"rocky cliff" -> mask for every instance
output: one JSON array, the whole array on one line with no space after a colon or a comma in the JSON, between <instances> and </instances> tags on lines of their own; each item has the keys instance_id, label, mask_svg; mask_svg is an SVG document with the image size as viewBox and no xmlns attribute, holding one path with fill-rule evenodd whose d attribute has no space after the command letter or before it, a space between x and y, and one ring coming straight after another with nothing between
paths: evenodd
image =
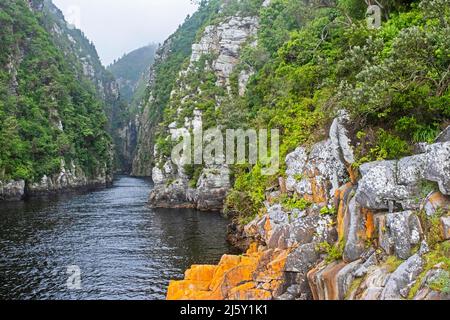
<instances>
[{"instance_id":1,"label":"rocky cliff","mask_svg":"<svg viewBox=\"0 0 450 320\"><path fill-rule=\"evenodd\" d=\"M0 91L2 103L0 138L1 157L0 162L0 200L18 200L27 195L35 195L50 192L61 192L68 189L90 186L104 186L112 180L114 154L112 141L108 133L113 133L113 122L117 122L115 112L119 113L119 94L113 77L102 67L94 47L79 30L69 28L61 12L49 1L6 1L2 3L2 29L0 42L2 54L0 71L2 82L8 83L9 90Z\"/></svg>"},{"instance_id":2,"label":"rocky cliff","mask_svg":"<svg viewBox=\"0 0 450 320\"><path fill-rule=\"evenodd\" d=\"M163 121L156 135L155 142L141 149L151 153L147 158L146 170L137 170L151 175L155 183L155 187L150 196L150 205L157 207L190 207L202 210L222 210L226 193L231 188L230 171L226 165L178 165L174 163L168 148L188 133L197 130L206 130L220 125L220 120L213 116L235 96L242 96L245 92L246 85L253 71L249 68L238 68L241 62L241 50L245 47L252 47L256 46L259 17L238 10L230 11L227 3L222 3L217 11L215 22L201 28L196 40L191 46L190 55L177 77L164 112ZM149 135L144 122L141 126L141 137ZM142 166L142 155L137 155L135 167ZM141 117L145 122L149 117L147 108ZM153 165L148 166L149 158Z\"/></svg>"},{"instance_id":3,"label":"rocky cliff","mask_svg":"<svg viewBox=\"0 0 450 320\"><path fill-rule=\"evenodd\" d=\"M116 170L126 172L130 171L132 158L136 144L136 131L134 122L135 118L135 113L129 113L128 96L123 97L120 90L120 86L112 72L108 70L102 65L94 44L88 40L81 30L67 24L63 14L50 0L44 0L42 6L37 6L37 10L43 12L42 23L48 32L52 35L55 45L62 51L76 73L81 77L85 77L94 85L99 99L102 101L103 107L108 118L108 130L114 141L115 155L114 153Z\"/></svg>"},{"instance_id":4,"label":"rocky cliff","mask_svg":"<svg viewBox=\"0 0 450 320\"><path fill-rule=\"evenodd\" d=\"M448 138L449 126L434 143L422 145L418 154L397 160L366 163L357 170L352 166L354 158L347 130L347 117L343 114L333 122L328 139L318 143L310 148L300 147L286 157L286 178L280 178L278 189L266 194L265 209L244 228L243 235L251 245L244 256L224 256L218 266L194 266L186 272L185 280L170 282L167 299L280 299L353 300L450 299L449 283L450 233L450 142ZM296 199L296 205L286 199Z\"/></svg>"}]
</instances>

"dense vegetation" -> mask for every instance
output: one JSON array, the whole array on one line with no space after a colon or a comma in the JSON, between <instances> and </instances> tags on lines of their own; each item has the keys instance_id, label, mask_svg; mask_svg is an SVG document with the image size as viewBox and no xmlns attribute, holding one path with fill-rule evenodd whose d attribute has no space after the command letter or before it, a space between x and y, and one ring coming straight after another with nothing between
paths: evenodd
<instances>
[{"instance_id":1,"label":"dense vegetation","mask_svg":"<svg viewBox=\"0 0 450 320\"><path fill-rule=\"evenodd\" d=\"M108 69L114 76L120 84L120 93L123 100L134 105L142 100L143 95L145 92L146 82L147 80L142 73L148 72L148 69L153 62L157 46L156 44L150 44L150 45L137 49L123 56L108 67Z\"/></svg>"},{"instance_id":2,"label":"dense vegetation","mask_svg":"<svg viewBox=\"0 0 450 320\"><path fill-rule=\"evenodd\" d=\"M449 73L450 51L450 4L448 0L418 1L378 1L383 5L384 17L381 29L369 29L365 17L367 6L364 2L355 0L316 1L274 0L270 6L260 10L261 22L258 47L244 49L245 63L258 71L249 85L247 94L240 103L253 126L280 129L282 138L281 158L300 144L310 144L324 138L326 126L340 108L350 111L358 164L372 160L391 159L410 154L412 145L417 142L432 142L440 130L449 124L450 114ZM253 215L261 208L265 190L270 185L272 177L260 176L260 166L239 168L236 172L236 184L227 201L228 210L244 217Z\"/></svg>"},{"instance_id":3,"label":"dense vegetation","mask_svg":"<svg viewBox=\"0 0 450 320\"><path fill-rule=\"evenodd\" d=\"M4 0L0 2L0 176L0 180L15 179L24 179L28 181L35 181L46 175L59 172L61 160L74 161L89 175L93 175L106 166L111 169L110 157L111 139L106 131L107 121L102 102L97 98L96 89L88 79L81 77L73 67L74 61L55 45L51 36L43 26L42 13L30 9L28 1ZM38 6L40 1L34 1Z\"/></svg>"}]
</instances>

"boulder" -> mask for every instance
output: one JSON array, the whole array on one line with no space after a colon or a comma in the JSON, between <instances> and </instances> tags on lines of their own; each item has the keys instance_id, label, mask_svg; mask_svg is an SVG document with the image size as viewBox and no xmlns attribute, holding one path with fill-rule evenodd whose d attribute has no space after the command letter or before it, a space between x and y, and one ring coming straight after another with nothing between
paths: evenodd
<instances>
[{"instance_id":1,"label":"boulder","mask_svg":"<svg viewBox=\"0 0 450 320\"><path fill-rule=\"evenodd\" d=\"M450 141L447 142L439 143L429 146L426 153L427 159L426 165L424 171L424 179L431 181L438 182L439 190L445 195L450 195Z\"/></svg>"}]
</instances>

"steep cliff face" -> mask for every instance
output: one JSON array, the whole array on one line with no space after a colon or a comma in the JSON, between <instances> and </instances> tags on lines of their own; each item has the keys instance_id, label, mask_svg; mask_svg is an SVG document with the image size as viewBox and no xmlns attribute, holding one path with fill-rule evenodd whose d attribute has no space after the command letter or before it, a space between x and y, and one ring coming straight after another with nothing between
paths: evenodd
<instances>
[{"instance_id":1,"label":"steep cliff face","mask_svg":"<svg viewBox=\"0 0 450 320\"><path fill-rule=\"evenodd\" d=\"M60 12L48 1L6 1L1 4L2 8L1 23L1 89L0 120L2 124L0 131L0 176L1 184L0 200L17 200L28 194L48 192L59 192L66 189L90 185L104 185L110 181L113 170L113 158L111 138L108 134L108 118L106 117L118 97L117 85L109 74L94 71L98 61L94 47L86 41L79 30L68 30Z\"/></svg>"},{"instance_id":2,"label":"steep cliff face","mask_svg":"<svg viewBox=\"0 0 450 320\"><path fill-rule=\"evenodd\" d=\"M62 51L68 62L78 76L86 78L92 83L96 90L98 98L102 103L106 114L108 118L108 130L113 139L115 150L115 162L116 170L120 170L125 172L129 172L131 165L131 160L135 145L135 129L134 124L130 119L134 118L134 114L130 116L127 100L122 98L119 85L114 75L103 66L99 58L94 44L86 38L82 31L68 25L62 12L53 4L51 0L44 0L40 6L35 4L36 11L42 13L41 23L52 36L54 44Z\"/></svg>"},{"instance_id":3,"label":"steep cliff face","mask_svg":"<svg viewBox=\"0 0 450 320\"><path fill-rule=\"evenodd\" d=\"M146 156L152 161L153 166L147 166L145 173L151 174L155 183L155 188L150 196L150 205L157 207L191 207L203 210L221 210L226 195L231 186L230 171L227 166L214 164L208 165L176 164L170 153L171 149L180 138L193 131L210 129L220 125L221 121L217 115L221 112L222 105L226 105L235 96L244 94L246 85L252 72L251 68L236 68L241 62L241 50L245 47L251 47L256 45L259 17L248 12L242 12L240 6L231 10L228 3L220 3L219 10L212 15L214 23L203 26L192 46L191 53L184 66L179 73L164 112L163 121L156 135L155 143L150 143L151 155ZM142 118L149 118L145 110Z\"/></svg>"},{"instance_id":4,"label":"steep cliff face","mask_svg":"<svg viewBox=\"0 0 450 320\"><path fill-rule=\"evenodd\" d=\"M138 143L133 161L132 174L136 176L151 176L155 162L154 153L157 131L162 131L158 127L163 118L163 114L167 107L171 98L171 93L177 86L176 82L180 72L184 69L184 65L192 54L192 46L194 43L198 32L211 17L219 11L221 1L216 0L201 3L199 10L190 17L188 17L175 33L169 37L157 51L154 63L147 75L148 82L146 95L140 107L138 121Z\"/></svg>"}]
</instances>

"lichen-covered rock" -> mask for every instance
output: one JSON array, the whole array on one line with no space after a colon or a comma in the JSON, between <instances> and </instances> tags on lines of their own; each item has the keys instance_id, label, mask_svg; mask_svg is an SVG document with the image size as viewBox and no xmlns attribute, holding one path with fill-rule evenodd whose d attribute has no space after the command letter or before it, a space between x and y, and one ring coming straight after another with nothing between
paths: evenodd
<instances>
[{"instance_id":1,"label":"lichen-covered rock","mask_svg":"<svg viewBox=\"0 0 450 320\"><path fill-rule=\"evenodd\" d=\"M24 197L25 193L25 181L23 180L20 180L16 181L12 181L6 182L0 181L0 200L3 201L15 201L20 200Z\"/></svg>"},{"instance_id":2,"label":"lichen-covered rock","mask_svg":"<svg viewBox=\"0 0 450 320\"><path fill-rule=\"evenodd\" d=\"M421 195L421 184L425 181L430 181L437 182L440 190L444 195L448 195L450 191L450 142L445 142L428 146L425 153L397 160L389 161L385 161L363 164L360 170L363 176L358 185L356 196L359 203L366 208L377 210L392 210L397 207L407 210L419 208L420 204L417 200Z\"/></svg>"},{"instance_id":3,"label":"lichen-covered rock","mask_svg":"<svg viewBox=\"0 0 450 320\"><path fill-rule=\"evenodd\" d=\"M357 202L355 197L353 197L344 210L344 215L343 219L344 223L343 230L344 235L343 240L345 244L343 255L344 261L351 262L359 259L366 250L367 248L367 240L370 240L373 235L373 213L366 209L361 207L359 203Z\"/></svg>"},{"instance_id":4,"label":"lichen-covered rock","mask_svg":"<svg viewBox=\"0 0 450 320\"><path fill-rule=\"evenodd\" d=\"M381 248L389 255L394 254L400 258L405 260L411 256L411 251L412 247L419 244L421 240L423 232L420 220L416 213L411 211L404 211L406 212L393 213L380 216L377 217L377 221L379 233L379 240L378 242Z\"/></svg>"},{"instance_id":5,"label":"lichen-covered rock","mask_svg":"<svg viewBox=\"0 0 450 320\"><path fill-rule=\"evenodd\" d=\"M442 235L444 240L450 240L450 216L446 216L448 217L441 217L440 221L441 225Z\"/></svg>"},{"instance_id":6,"label":"lichen-covered rock","mask_svg":"<svg viewBox=\"0 0 450 320\"><path fill-rule=\"evenodd\" d=\"M258 249L256 245L252 245L245 255L240 256L224 255L217 266L193 266L186 272L184 281L171 281L169 285L167 296L167 300L264 300L276 298L280 296L282 292L283 276L288 251Z\"/></svg>"},{"instance_id":7,"label":"lichen-covered rock","mask_svg":"<svg viewBox=\"0 0 450 320\"><path fill-rule=\"evenodd\" d=\"M287 174L286 186L288 191L294 192L308 200L318 203L326 203L331 201L335 192L348 178L348 174L345 165L337 152L338 148L330 139L314 145L308 155L304 148L299 148L287 156L286 160L287 168L286 174Z\"/></svg>"},{"instance_id":8,"label":"lichen-covered rock","mask_svg":"<svg viewBox=\"0 0 450 320\"><path fill-rule=\"evenodd\" d=\"M357 191L356 192L356 201L364 207L377 210L382 209L389 209L389 202L411 198L415 195L410 192L406 186L401 186L396 183L396 169L397 161L381 161L375 163L363 164L361 167L362 178L359 182Z\"/></svg>"},{"instance_id":9,"label":"lichen-covered rock","mask_svg":"<svg viewBox=\"0 0 450 320\"><path fill-rule=\"evenodd\" d=\"M449 272L438 268L434 268L429 270L423 278L415 295L413 298L415 300L450 300L450 293L446 292L441 292L431 289L431 286L438 281L441 277L445 278L449 278L450 276Z\"/></svg>"},{"instance_id":10,"label":"lichen-covered rock","mask_svg":"<svg viewBox=\"0 0 450 320\"><path fill-rule=\"evenodd\" d=\"M447 142L439 143L432 145L428 147L426 155L427 159L426 165L424 171L424 179L431 181L437 182L440 190L444 195L450 195L450 141Z\"/></svg>"},{"instance_id":11,"label":"lichen-covered rock","mask_svg":"<svg viewBox=\"0 0 450 320\"><path fill-rule=\"evenodd\" d=\"M423 244L420 251L409 258L403 263L390 275L382 292L380 296L380 300L399 300L407 298L412 285L413 285L419 275L423 271L424 263L425 263L422 255L428 252L427 244Z\"/></svg>"}]
</instances>

